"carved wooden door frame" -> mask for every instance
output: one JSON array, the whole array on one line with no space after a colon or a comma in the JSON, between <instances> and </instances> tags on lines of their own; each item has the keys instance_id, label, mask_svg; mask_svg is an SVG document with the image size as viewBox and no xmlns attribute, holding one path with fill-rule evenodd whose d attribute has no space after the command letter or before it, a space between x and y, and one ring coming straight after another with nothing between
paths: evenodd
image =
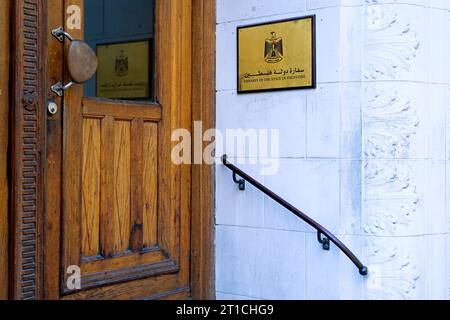
<instances>
[{"instance_id":1,"label":"carved wooden door frame","mask_svg":"<svg viewBox=\"0 0 450 320\"><path fill-rule=\"evenodd\" d=\"M52 160L47 157L48 148L52 146L46 135L47 130L52 129L47 121L46 108L50 84L46 80L49 38L49 32L47 24L49 4L59 0L25 0L13 2L12 30L13 86L11 135L12 139L11 164L11 249L10 268L11 266L10 299L39 299L59 297L59 293L49 292L45 285L49 271L45 268L44 259L56 259L45 255L44 242L47 236L44 231L60 227L48 224L46 204L52 195L60 196L58 181L46 181L47 174L52 171ZM214 299L214 258L213 254L214 224L213 214L214 200L214 167L207 165L191 165L191 172L191 220L191 294L194 299ZM192 59L192 121L203 121L203 128L215 128L215 0L192 0L192 39L193 54Z\"/></svg>"}]
</instances>

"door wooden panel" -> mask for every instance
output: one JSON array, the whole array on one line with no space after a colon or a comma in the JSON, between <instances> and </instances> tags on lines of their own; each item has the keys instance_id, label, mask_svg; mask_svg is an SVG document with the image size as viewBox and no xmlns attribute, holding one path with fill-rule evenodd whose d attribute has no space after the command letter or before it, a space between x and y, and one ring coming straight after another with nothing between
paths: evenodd
<instances>
[{"instance_id":1,"label":"door wooden panel","mask_svg":"<svg viewBox=\"0 0 450 320\"><path fill-rule=\"evenodd\" d=\"M113 136L105 136L103 140L113 140L111 153L104 152L103 156L106 162L113 155L113 170L112 174L105 173L106 176L110 175L113 179L112 183L113 187L112 200L113 210L105 213L104 218L101 223L110 226L101 228L110 232L105 234L102 252L105 258L126 253L130 248L131 220L131 200L130 198L131 184L131 123L126 120L117 120L107 116L108 121L105 121L104 127L106 132L113 132ZM110 192L105 185L105 192ZM113 128L108 128L109 124ZM134 225L133 229L138 226ZM105 144L109 143L105 141Z\"/></svg>"},{"instance_id":2,"label":"door wooden panel","mask_svg":"<svg viewBox=\"0 0 450 320\"><path fill-rule=\"evenodd\" d=\"M142 202L137 206L137 210L143 209L142 224L142 244L144 248L149 248L154 247L157 243L157 159L158 150L157 146L158 136L157 124L150 122L143 122L143 127L142 142L143 140L142 153L144 155L142 162L142 190L139 183L136 192L139 195L142 191Z\"/></svg>"},{"instance_id":3,"label":"door wooden panel","mask_svg":"<svg viewBox=\"0 0 450 320\"><path fill-rule=\"evenodd\" d=\"M81 223L82 227L81 248L82 256L89 257L100 255L100 247L99 228L100 222L101 166L101 119L86 118L83 122L83 151L82 174L82 202Z\"/></svg>"},{"instance_id":4,"label":"door wooden panel","mask_svg":"<svg viewBox=\"0 0 450 320\"><path fill-rule=\"evenodd\" d=\"M122 104L118 106L116 102L95 101L89 98L87 104L91 110L97 106L96 118L91 115L83 116L82 153L82 175L81 180L82 188L81 201L82 205L81 218L81 261L90 261L124 255L130 252L141 252L157 247L157 180L158 174L157 165L158 123L154 120L160 115L159 106L137 106L140 110L136 110L136 114L143 117L130 119L131 113L125 117L115 114L114 110L121 110L125 107L132 109L136 106ZM147 112L146 108L151 108L153 112ZM102 119L100 113L104 114Z\"/></svg>"}]
</instances>

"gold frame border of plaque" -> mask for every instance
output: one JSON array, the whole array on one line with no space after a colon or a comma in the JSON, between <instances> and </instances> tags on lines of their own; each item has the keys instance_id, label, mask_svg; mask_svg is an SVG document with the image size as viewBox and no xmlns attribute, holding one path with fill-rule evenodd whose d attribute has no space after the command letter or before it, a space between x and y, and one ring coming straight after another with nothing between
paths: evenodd
<instances>
[{"instance_id":1,"label":"gold frame border of plaque","mask_svg":"<svg viewBox=\"0 0 450 320\"><path fill-rule=\"evenodd\" d=\"M96 96L100 98L119 99L147 99L151 97L152 84L151 75L152 71L151 60L151 41L147 40L135 41L97 45L98 67L96 81Z\"/></svg>"},{"instance_id":2,"label":"gold frame border of plaque","mask_svg":"<svg viewBox=\"0 0 450 320\"><path fill-rule=\"evenodd\" d=\"M238 93L249 93L280 90L297 89L316 89L316 15L307 16L237 27L237 87Z\"/></svg>"}]
</instances>

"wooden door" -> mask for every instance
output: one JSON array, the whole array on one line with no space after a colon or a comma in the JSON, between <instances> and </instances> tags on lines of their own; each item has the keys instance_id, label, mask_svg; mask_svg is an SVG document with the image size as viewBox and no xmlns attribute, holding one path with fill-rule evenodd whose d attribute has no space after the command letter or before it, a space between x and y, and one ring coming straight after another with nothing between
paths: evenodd
<instances>
[{"instance_id":1,"label":"wooden door","mask_svg":"<svg viewBox=\"0 0 450 320\"><path fill-rule=\"evenodd\" d=\"M57 163L59 153L62 175L48 173L50 181L61 184L61 206L52 202L52 195L58 197L58 191L47 190L46 201L50 214L61 212L59 240L55 238L55 249L60 242L59 254L47 261L48 272L54 275L56 263L59 269L59 279L49 276L46 287L47 297L54 297L57 283L60 297L67 299L117 299L150 298L176 295L187 298L190 294L190 167L175 165L171 159L171 152L174 145L171 141L171 133L178 128L191 128L191 2L184 0L155 1L153 35L147 36L145 32L130 35L120 29L120 20L114 24L103 22L104 29L113 28L114 35L108 34L102 43L96 43L97 54L104 48L114 53L114 45L123 46L122 56L129 54L123 51L139 42L146 42L150 58L146 59L147 63L137 68L148 68L146 90L136 89L136 99L123 92L123 99L99 97L99 88L106 82L98 69L93 96L88 97L89 84L77 84L66 91L61 99L55 96L55 101L63 107L52 117L47 139L52 145L47 154L51 166ZM97 17L115 13L115 19L121 19L136 1L96 1L92 7L93 0L66 0L62 1L49 1L53 6L49 12L62 14L48 15L48 26L58 27L58 21L74 39L83 39L88 32L85 19L87 7L101 11ZM48 43L50 64L49 81L56 81L60 74L66 83L70 80L64 59L70 42L66 39L64 45L50 37ZM127 71L132 72L134 60L143 58L133 51L127 58ZM81 287L73 286L73 276L78 267L81 275ZM154 1L144 0L148 3L137 10L154 10L148 4ZM108 53L99 58L99 65L111 63L101 61ZM118 32L120 37L109 43ZM153 19L153 12L148 12L149 19ZM115 90L122 90L118 81Z\"/></svg>"},{"instance_id":2,"label":"wooden door","mask_svg":"<svg viewBox=\"0 0 450 320\"><path fill-rule=\"evenodd\" d=\"M72 86L61 98L50 89L54 83L69 81L65 57L70 41L60 42L51 34L53 29L62 26L77 40L90 32L84 28L86 4L136 3L136 0L25 0L11 1L12 63L11 95L10 191L9 274L8 292L11 299L81 299L214 298L213 271L213 235L214 167L205 165L175 166L170 158L172 131L177 128L191 129L193 121L202 121L205 129L214 127L215 65L215 0L155 0L153 44L155 52L153 84L155 89L148 99L108 99L96 97L89 84ZM81 270L81 288L75 289L66 285L75 267ZM131 39L124 37L113 43L138 41L141 36L149 37L147 31ZM118 68L119 74L124 74L125 59L122 55ZM48 112L48 103L55 103L59 109L53 114ZM119 34L124 30L114 25Z\"/></svg>"}]
</instances>

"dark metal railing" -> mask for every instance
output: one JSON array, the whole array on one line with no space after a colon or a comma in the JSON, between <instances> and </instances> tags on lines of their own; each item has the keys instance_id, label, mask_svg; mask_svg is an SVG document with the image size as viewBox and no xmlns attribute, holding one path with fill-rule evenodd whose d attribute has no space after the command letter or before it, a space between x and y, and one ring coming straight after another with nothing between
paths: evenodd
<instances>
[{"instance_id":1,"label":"dark metal railing","mask_svg":"<svg viewBox=\"0 0 450 320\"><path fill-rule=\"evenodd\" d=\"M304 221L317 230L317 236L319 243L321 243L324 250L330 250L330 242L334 243L356 266L362 276L368 275L368 268L362 264L360 260L353 254L351 250L346 247L338 238L325 228L301 211L276 194L266 187L231 163L227 161L227 155L223 155L222 161L225 166L233 172L233 181L239 186L239 190L244 191L245 189L245 182L248 182L268 196L285 208Z\"/></svg>"}]
</instances>

